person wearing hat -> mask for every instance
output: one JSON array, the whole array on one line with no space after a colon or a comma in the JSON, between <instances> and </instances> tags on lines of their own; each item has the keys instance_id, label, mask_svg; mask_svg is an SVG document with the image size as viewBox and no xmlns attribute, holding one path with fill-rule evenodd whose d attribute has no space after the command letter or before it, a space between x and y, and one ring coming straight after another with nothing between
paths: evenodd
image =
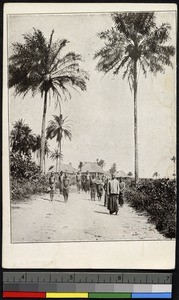
<instances>
[{"instance_id":1,"label":"person wearing hat","mask_svg":"<svg viewBox=\"0 0 179 300\"><path fill-rule=\"evenodd\" d=\"M119 206L118 202L119 188L119 183L117 179L115 178L115 174L112 174L112 177L110 181L109 182L109 195L108 204L107 208L108 208L110 214L111 214L115 213L116 215L118 214Z\"/></svg>"}]
</instances>

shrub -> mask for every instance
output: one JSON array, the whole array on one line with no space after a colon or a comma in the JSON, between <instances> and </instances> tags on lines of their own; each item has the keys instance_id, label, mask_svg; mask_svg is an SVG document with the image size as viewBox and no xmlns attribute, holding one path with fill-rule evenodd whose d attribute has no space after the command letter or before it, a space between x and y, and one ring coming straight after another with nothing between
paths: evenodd
<instances>
[{"instance_id":1,"label":"shrub","mask_svg":"<svg viewBox=\"0 0 179 300\"><path fill-rule=\"evenodd\" d=\"M11 176L18 179L33 179L38 178L38 177L40 173L40 168L36 163L31 160L31 156L22 156L17 153L12 153L10 157L10 168Z\"/></svg>"},{"instance_id":2,"label":"shrub","mask_svg":"<svg viewBox=\"0 0 179 300\"><path fill-rule=\"evenodd\" d=\"M156 225L156 229L161 232L165 236L171 238L175 238L176 218L176 185L175 180L163 179L155 179L157 180L150 179L146 179L140 181L136 187L132 181L126 192L126 198L130 205L136 209L136 210L141 212L145 211L148 213L150 221Z\"/></svg>"},{"instance_id":3,"label":"shrub","mask_svg":"<svg viewBox=\"0 0 179 300\"><path fill-rule=\"evenodd\" d=\"M13 201L23 199L28 197L33 194L47 192L48 186L48 178L44 175L40 173L40 168L36 164L36 163L31 160L31 157L26 157L28 156L23 157L20 155L16 153L17 154L11 154L10 161L10 165L11 177L10 181L11 189L11 200Z\"/></svg>"}]
</instances>

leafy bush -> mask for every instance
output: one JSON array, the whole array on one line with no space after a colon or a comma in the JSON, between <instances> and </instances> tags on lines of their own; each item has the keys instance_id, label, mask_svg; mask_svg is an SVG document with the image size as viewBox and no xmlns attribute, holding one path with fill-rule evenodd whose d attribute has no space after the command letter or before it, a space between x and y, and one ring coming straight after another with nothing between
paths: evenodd
<instances>
[{"instance_id":1,"label":"leafy bush","mask_svg":"<svg viewBox=\"0 0 179 300\"><path fill-rule=\"evenodd\" d=\"M36 163L31 160L31 156L24 156L24 157L17 153L12 153L10 157L10 166L11 176L15 177L13 178L24 179L24 178L27 179L38 178L38 177L40 173L40 168Z\"/></svg>"},{"instance_id":2,"label":"leafy bush","mask_svg":"<svg viewBox=\"0 0 179 300\"><path fill-rule=\"evenodd\" d=\"M39 175L39 179L37 180L32 180L22 179L20 180L16 178L11 177L11 183L10 181L11 189L11 199L12 201L19 200L26 198L27 198L33 194L43 193L47 192L48 186L48 180L45 176Z\"/></svg>"},{"instance_id":3,"label":"leafy bush","mask_svg":"<svg viewBox=\"0 0 179 300\"><path fill-rule=\"evenodd\" d=\"M23 157L20 155L16 153L17 154L11 154L10 160L11 180L10 185L11 183L11 199L12 201L26 198L33 194L47 192L48 186L48 178L44 175L40 173L40 168L31 159L31 157L26 157L28 156Z\"/></svg>"},{"instance_id":4,"label":"leafy bush","mask_svg":"<svg viewBox=\"0 0 179 300\"><path fill-rule=\"evenodd\" d=\"M176 185L175 180L163 179L155 179L157 180L149 179L145 179L140 181L136 187L132 181L126 192L126 198L130 205L136 209L136 210L141 212L145 211L148 213L150 221L156 225L156 229L161 232L165 236L171 238L175 238L176 222Z\"/></svg>"}]
</instances>

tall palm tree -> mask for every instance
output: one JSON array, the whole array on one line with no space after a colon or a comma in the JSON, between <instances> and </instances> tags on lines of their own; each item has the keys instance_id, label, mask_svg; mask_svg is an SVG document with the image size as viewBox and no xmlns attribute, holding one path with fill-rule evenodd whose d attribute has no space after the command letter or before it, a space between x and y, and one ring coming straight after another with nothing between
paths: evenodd
<instances>
[{"instance_id":1,"label":"tall palm tree","mask_svg":"<svg viewBox=\"0 0 179 300\"><path fill-rule=\"evenodd\" d=\"M82 171L83 163L84 162L80 161L78 167L78 168L80 171L81 172Z\"/></svg>"},{"instance_id":2,"label":"tall palm tree","mask_svg":"<svg viewBox=\"0 0 179 300\"><path fill-rule=\"evenodd\" d=\"M51 151L50 152L49 146L46 138L45 142L45 146L44 161L44 173L46 173L46 156L48 158L49 155Z\"/></svg>"},{"instance_id":3,"label":"tall palm tree","mask_svg":"<svg viewBox=\"0 0 179 300\"><path fill-rule=\"evenodd\" d=\"M172 66L171 58L175 53L175 47L167 43L170 38L170 32L171 26L165 23L158 27L156 24L155 15L154 13L116 13L111 15L114 23L114 27L99 34L99 37L104 40L105 46L98 51L96 53L94 57L99 59L97 66L98 70L103 72L106 74L111 70L115 76L123 69L123 80L127 77L131 91L133 92L134 102L134 127L135 161L134 169L136 182L137 182L139 177L138 156L138 130L137 97L139 70L141 69L144 75L147 75L148 71L155 74L158 72L165 73L165 66Z\"/></svg>"},{"instance_id":4,"label":"tall palm tree","mask_svg":"<svg viewBox=\"0 0 179 300\"><path fill-rule=\"evenodd\" d=\"M36 135L35 136L34 142L33 146L32 151L35 155L37 159L37 162L40 166L40 154L41 142L41 138L40 134Z\"/></svg>"},{"instance_id":5,"label":"tall palm tree","mask_svg":"<svg viewBox=\"0 0 179 300\"><path fill-rule=\"evenodd\" d=\"M32 150L32 152L36 153L36 157L39 165L40 165L40 161L39 160L40 156L41 142L41 137L39 134L34 136L34 140ZM46 138L45 140L44 159L44 171L45 169L45 158L48 157L48 156L50 152L49 146Z\"/></svg>"},{"instance_id":6,"label":"tall palm tree","mask_svg":"<svg viewBox=\"0 0 179 300\"><path fill-rule=\"evenodd\" d=\"M61 154L62 148L62 138L68 138L70 141L72 137L71 129L70 128L70 124L67 116L63 118L63 116L61 113L59 116L55 115L53 116L54 120L50 120L49 123L49 124L46 130L46 138L48 139L52 139L56 137L56 140L58 144L59 151ZM59 161L60 163L60 158Z\"/></svg>"},{"instance_id":7,"label":"tall palm tree","mask_svg":"<svg viewBox=\"0 0 179 300\"><path fill-rule=\"evenodd\" d=\"M44 101L43 110L41 136L41 142L40 165L41 171L43 171L43 163L45 148L45 129L47 106L48 97L52 93L56 101L56 105L60 105L60 101L71 97L71 88L73 89L86 90L86 82L88 78L88 74L84 70L80 68L79 62L82 60L81 56L74 52L70 52L62 56L61 52L68 42L66 39L57 40L56 42L52 42L54 31L53 29L49 39L47 40L42 32L35 28L32 34L24 34L24 43L13 43L13 54L9 59L9 88L14 87L16 95L21 95L25 96L30 90L33 96L38 92L39 92Z\"/></svg>"},{"instance_id":8,"label":"tall palm tree","mask_svg":"<svg viewBox=\"0 0 179 300\"><path fill-rule=\"evenodd\" d=\"M58 163L59 159L62 160L63 156L63 154L57 149L55 150L53 150L55 151L51 153L50 156L51 159L56 161L56 173L58 170Z\"/></svg>"},{"instance_id":9,"label":"tall palm tree","mask_svg":"<svg viewBox=\"0 0 179 300\"><path fill-rule=\"evenodd\" d=\"M21 155L29 156L31 155L31 151L33 148L35 137L32 133L32 130L27 123L26 125L25 122L22 118L14 123L13 128L11 131L10 136L10 143L11 151L13 152L17 152Z\"/></svg>"}]
</instances>

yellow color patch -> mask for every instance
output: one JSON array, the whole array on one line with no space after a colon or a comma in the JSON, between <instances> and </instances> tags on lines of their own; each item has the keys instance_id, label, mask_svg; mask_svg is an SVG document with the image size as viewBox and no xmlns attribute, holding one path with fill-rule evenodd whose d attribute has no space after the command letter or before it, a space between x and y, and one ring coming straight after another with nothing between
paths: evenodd
<instances>
[{"instance_id":1,"label":"yellow color patch","mask_svg":"<svg viewBox=\"0 0 179 300\"><path fill-rule=\"evenodd\" d=\"M50 293L46 293L46 298L88 298L88 293L52 293L48 292Z\"/></svg>"}]
</instances>

